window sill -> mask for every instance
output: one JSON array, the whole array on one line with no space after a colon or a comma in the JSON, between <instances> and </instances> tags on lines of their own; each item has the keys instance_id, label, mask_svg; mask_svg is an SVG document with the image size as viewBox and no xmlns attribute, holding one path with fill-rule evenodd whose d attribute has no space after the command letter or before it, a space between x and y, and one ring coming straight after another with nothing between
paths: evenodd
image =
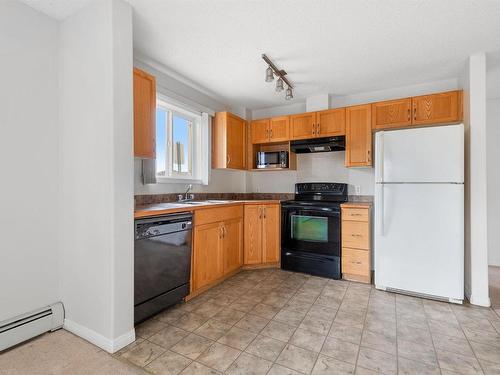
<instances>
[{"instance_id":1,"label":"window sill","mask_svg":"<svg viewBox=\"0 0 500 375\"><path fill-rule=\"evenodd\" d=\"M178 178L160 177L156 177L156 179L157 183L162 184L173 184L177 183L182 184L191 183L189 184L203 185L203 181L199 179L187 178Z\"/></svg>"}]
</instances>

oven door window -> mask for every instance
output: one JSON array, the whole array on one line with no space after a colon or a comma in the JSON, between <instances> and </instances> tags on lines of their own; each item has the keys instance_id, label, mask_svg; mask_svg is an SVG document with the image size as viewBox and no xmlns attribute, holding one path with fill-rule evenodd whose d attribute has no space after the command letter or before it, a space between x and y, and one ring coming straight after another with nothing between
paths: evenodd
<instances>
[{"instance_id":1,"label":"oven door window","mask_svg":"<svg viewBox=\"0 0 500 375\"><path fill-rule=\"evenodd\" d=\"M302 241L319 242L328 243L328 217L323 217L300 215L291 215L291 229L290 233L293 240Z\"/></svg>"}]
</instances>

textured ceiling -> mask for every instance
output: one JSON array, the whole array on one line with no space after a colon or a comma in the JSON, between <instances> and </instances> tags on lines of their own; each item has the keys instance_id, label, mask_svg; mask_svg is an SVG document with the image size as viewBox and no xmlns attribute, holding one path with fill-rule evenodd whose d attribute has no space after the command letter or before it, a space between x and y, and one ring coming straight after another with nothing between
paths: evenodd
<instances>
[{"instance_id":1,"label":"textured ceiling","mask_svg":"<svg viewBox=\"0 0 500 375\"><path fill-rule=\"evenodd\" d=\"M145 55L212 92L229 104L245 106L252 109L287 104L283 95L274 93L274 85L264 82L265 65L259 55L267 53L280 68L286 69L292 82L296 85L295 101L303 101L307 96L322 93L345 95L456 77L461 71L468 55L483 51L490 52L500 48L500 1L488 0L290 0L128 0L134 8L134 49L141 54ZM87 0L23 0L27 3L57 18L61 18L70 13L69 3L78 8Z\"/></svg>"}]
</instances>

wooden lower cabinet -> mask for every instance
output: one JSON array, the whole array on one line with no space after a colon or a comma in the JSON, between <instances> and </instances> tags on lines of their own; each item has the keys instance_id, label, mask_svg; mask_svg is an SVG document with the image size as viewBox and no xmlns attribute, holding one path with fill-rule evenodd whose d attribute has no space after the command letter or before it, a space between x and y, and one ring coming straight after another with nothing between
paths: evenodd
<instances>
[{"instance_id":1,"label":"wooden lower cabinet","mask_svg":"<svg viewBox=\"0 0 500 375\"><path fill-rule=\"evenodd\" d=\"M349 203L341 205L342 228L341 226L342 240L341 260L342 278L349 280L368 283L371 283L371 205L367 204L356 204Z\"/></svg>"},{"instance_id":2,"label":"wooden lower cabinet","mask_svg":"<svg viewBox=\"0 0 500 375\"><path fill-rule=\"evenodd\" d=\"M279 205L267 205L263 207L263 218L262 255L263 263L277 263L280 259L280 221L281 213Z\"/></svg>"},{"instance_id":3,"label":"wooden lower cabinet","mask_svg":"<svg viewBox=\"0 0 500 375\"><path fill-rule=\"evenodd\" d=\"M244 237L244 265L250 265L258 264L262 263L262 211L262 205L246 205L244 209L244 222L245 226Z\"/></svg>"},{"instance_id":4,"label":"wooden lower cabinet","mask_svg":"<svg viewBox=\"0 0 500 375\"><path fill-rule=\"evenodd\" d=\"M210 284L223 276L222 231L222 227L220 222L215 222L194 227L194 233L193 270L193 290L197 290Z\"/></svg>"},{"instance_id":5,"label":"wooden lower cabinet","mask_svg":"<svg viewBox=\"0 0 500 375\"><path fill-rule=\"evenodd\" d=\"M217 282L225 276L237 270L242 266L243 252L243 210L242 206L235 206L224 208L216 208L206 209L195 212L194 242L192 268L192 280L191 293L207 287ZM211 218L218 221L208 222Z\"/></svg>"},{"instance_id":6,"label":"wooden lower cabinet","mask_svg":"<svg viewBox=\"0 0 500 375\"><path fill-rule=\"evenodd\" d=\"M242 266L243 258L243 221L242 217L223 222L222 232L223 231L222 237L223 257L224 266L223 271L224 275L228 274L236 270Z\"/></svg>"},{"instance_id":7,"label":"wooden lower cabinet","mask_svg":"<svg viewBox=\"0 0 500 375\"><path fill-rule=\"evenodd\" d=\"M270 204L268 205L246 205L244 213L244 254L243 261L244 265L270 264L279 262L280 258L280 204Z\"/></svg>"}]
</instances>

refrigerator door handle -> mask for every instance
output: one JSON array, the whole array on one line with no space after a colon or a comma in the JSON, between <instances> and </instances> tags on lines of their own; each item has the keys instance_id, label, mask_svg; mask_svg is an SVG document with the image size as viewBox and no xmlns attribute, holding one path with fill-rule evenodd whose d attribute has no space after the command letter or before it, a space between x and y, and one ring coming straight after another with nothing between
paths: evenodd
<instances>
[{"instance_id":1,"label":"refrigerator door handle","mask_svg":"<svg viewBox=\"0 0 500 375\"><path fill-rule=\"evenodd\" d=\"M385 186L382 182L380 185L380 204L379 213L380 211L379 218L379 223L380 223L379 227L380 235L384 237L384 219L385 215L384 200L384 194Z\"/></svg>"},{"instance_id":2,"label":"refrigerator door handle","mask_svg":"<svg viewBox=\"0 0 500 375\"><path fill-rule=\"evenodd\" d=\"M376 178L376 182L383 182L384 180L384 131L377 133L376 144L376 169L377 173Z\"/></svg>"}]
</instances>

